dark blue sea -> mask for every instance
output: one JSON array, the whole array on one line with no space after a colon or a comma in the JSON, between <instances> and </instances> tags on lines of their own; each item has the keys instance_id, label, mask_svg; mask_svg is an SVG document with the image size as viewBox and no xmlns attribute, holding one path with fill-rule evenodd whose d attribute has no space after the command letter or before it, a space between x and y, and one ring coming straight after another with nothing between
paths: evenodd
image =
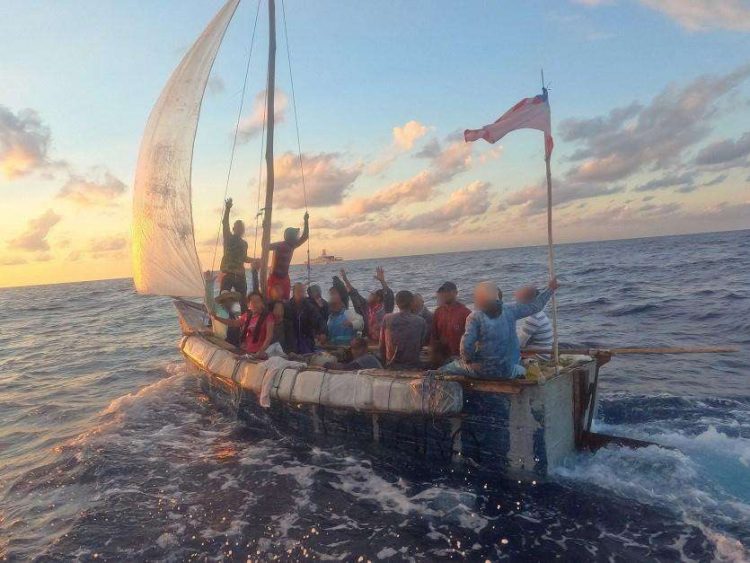
<instances>
[{"instance_id":1,"label":"dark blue sea","mask_svg":"<svg viewBox=\"0 0 750 563\"><path fill-rule=\"evenodd\" d=\"M382 460L355 445L312 445L272 432L253 431L215 407L184 368L177 347L179 331L170 299L135 295L131 279L0 290L0 560L233 560L457 560L738 561L750 559L750 231L737 232L565 245L557 248L557 266L563 285L558 295L562 341L589 346L678 346L737 345L740 354L617 357L601 371L601 406L595 425L600 431L653 441L660 445L637 450L614 447L570 458L548 483L510 481L497 475L434 474L429 468L397 460ZM546 250L541 247L345 262L355 286L373 288L372 270L382 263L392 286L420 291L431 300L442 280L455 280L469 302L474 281L495 279L507 293L521 284L546 280ZM337 266L314 267L313 280L327 285Z\"/></svg>"}]
</instances>

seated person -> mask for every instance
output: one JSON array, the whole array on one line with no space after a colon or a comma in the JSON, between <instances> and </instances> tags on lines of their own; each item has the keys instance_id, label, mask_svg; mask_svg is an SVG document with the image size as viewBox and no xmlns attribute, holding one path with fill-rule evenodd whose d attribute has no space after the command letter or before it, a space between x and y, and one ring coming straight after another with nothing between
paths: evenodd
<instances>
[{"instance_id":1,"label":"seated person","mask_svg":"<svg viewBox=\"0 0 750 563\"><path fill-rule=\"evenodd\" d=\"M382 369L381 363L369 350L367 340L363 338L354 338L351 342L350 349L353 360L347 363L333 362L327 363L324 367L328 369L343 370L348 370L352 371L364 369Z\"/></svg>"},{"instance_id":2,"label":"seated person","mask_svg":"<svg viewBox=\"0 0 750 563\"><path fill-rule=\"evenodd\" d=\"M340 271L342 279L345 285L355 311L365 319L364 336L378 342L383 318L394 310L394 296L385 279L383 267L376 267L375 277L381 284L381 288L369 293L366 301L350 282L344 269Z\"/></svg>"},{"instance_id":3,"label":"seated person","mask_svg":"<svg viewBox=\"0 0 750 563\"><path fill-rule=\"evenodd\" d=\"M483 282L477 285L475 291L475 302L476 310L469 315L466 322L466 330L461 342L461 358L443 367L441 371L485 378L509 379L522 378L525 374L525 369L520 364L520 349L516 329L516 321L541 311L558 286L557 280L553 278L546 289L537 295L531 303L505 305L498 299L499 293L496 284L489 282Z\"/></svg>"},{"instance_id":4,"label":"seated person","mask_svg":"<svg viewBox=\"0 0 750 563\"><path fill-rule=\"evenodd\" d=\"M529 347L550 350L553 348L553 330L552 325L545 311L541 311L525 318L517 324L517 334L521 348ZM524 286L515 292L515 299L517 303L524 304L531 303L539 293L537 289L532 286ZM549 354L539 354L540 359L550 360Z\"/></svg>"},{"instance_id":5,"label":"seated person","mask_svg":"<svg viewBox=\"0 0 750 563\"><path fill-rule=\"evenodd\" d=\"M273 301L269 308L274 320L274 326L272 342L279 344L284 352L290 351L289 332L291 323L287 317L285 305L282 301Z\"/></svg>"},{"instance_id":6,"label":"seated person","mask_svg":"<svg viewBox=\"0 0 750 563\"><path fill-rule=\"evenodd\" d=\"M223 319L237 319L241 314L240 302L243 297L238 292L227 290L222 290L218 296L214 299L215 305L212 312ZM213 323L213 333L235 347L240 347L240 327L231 327L221 323Z\"/></svg>"},{"instance_id":7,"label":"seated person","mask_svg":"<svg viewBox=\"0 0 750 563\"><path fill-rule=\"evenodd\" d=\"M447 345L452 356L458 356L460 352L460 342L465 330L466 320L471 312L465 305L458 300L458 287L452 282L448 281L442 284L437 291L437 297L439 305L434 312L431 334L432 340Z\"/></svg>"},{"instance_id":8,"label":"seated person","mask_svg":"<svg viewBox=\"0 0 750 563\"><path fill-rule=\"evenodd\" d=\"M430 342L431 338L433 315L431 311L425 306L424 299L422 295L418 293L414 293L414 298L412 306L412 312L420 316L424 319L426 324L425 329L425 333L423 343L425 345Z\"/></svg>"},{"instance_id":9,"label":"seated person","mask_svg":"<svg viewBox=\"0 0 750 563\"><path fill-rule=\"evenodd\" d=\"M380 339L380 351L386 367L397 369L420 368L420 357L425 329L425 322L423 318L411 312L413 301L413 294L408 291L400 291L394 296L399 312L387 314L382 323Z\"/></svg>"},{"instance_id":10,"label":"seated person","mask_svg":"<svg viewBox=\"0 0 750 563\"><path fill-rule=\"evenodd\" d=\"M328 307L328 303L322 296L322 292L320 286L316 284L312 284L314 285L310 285L307 291L309 297L317 307L320 315L324 323L326 323L328 319L329 311Z\"/></svg>"},{"instance_id":11,"label":"seated person","mask_svg":"<svg viewBox=\"0 0 750 563\"><path fill-rule=\"evenodd\" d=\"M321 339L326 343L340 346L349 344L354 337L364 329L364 321L362 317L348 308L349 299L348 294L344 285L338 277L334 277L334 283L329 292L329 317L327 323L327 334Z\"/></svg>"},{"instance_id":12,"label":"seated person","mask_svg":"<svg viewBox=\"0 0 750 563\"><path fill-rule=\"evenodd\" d=\"M259 357L263 357L266 349L272 344L274 332L274 316L267 311L264 298L258 293L251 293L247 299L248 310L237 319L222 319L212 313L213 320L231 327L241 327L241 333L240 340L242 349L249 354L253 354Z\"/></svg>"},{"instance_id":13,"label":"seated person","mask_svg":"<svg viewBox=\"0 0 750 563\"><path fill-rule=\"evenodd\" d=\"M318 308L311 298L306 297L305 287L304 283L295 283L292 290L292 298L286 305L286 316L288 327L287 343L289 347L288 351L298 354L308 354L315 351L315 337L326 333L326 327Z\"/></svg>"}]
</instances>

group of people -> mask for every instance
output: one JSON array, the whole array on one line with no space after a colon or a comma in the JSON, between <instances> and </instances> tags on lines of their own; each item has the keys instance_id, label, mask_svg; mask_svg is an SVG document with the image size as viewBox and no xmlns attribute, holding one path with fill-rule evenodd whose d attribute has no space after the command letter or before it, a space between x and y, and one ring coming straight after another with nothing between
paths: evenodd
<instances>
[{"instance_id":1,"label":"group of people","mask_svg":"<svg viewBox=\"0 0 750 563\"><path fill-rule=\"evenodd\" d=\"M515 303L505 304L498 286L491 282L481 282L474 290L474 312L458 300L458 287L451 281L444 282L436 291L437 308L431 312L420 294L404 290L394 293L387 282L384 269L378 266L374 276L380 286L365 297L353 286L344 270L334 277L325 299L319 285L290 284L289 269L294 250L306 241L309 233L308 214L304 215L304 230L286 229L283 241L271 245L274 255L264 294L259 291L259 261L248 257L242 221L236 221L230 233L229 224L231 203L228 199L224 214L224 256L221 264L222 278L212 313L214 332L258 359L279 353L299 355L312 354L325 345L350 348L347 361L330 363L326 366L333 369L417 369L426 368L484 378L519 378L526 374L521 361L521 346L548 349L552 347L552 328L543 310L558 285L554 278L542 292L528 285L515 293ZM249 263L251 267L252 289L248 294L244 266ZM422 357L425 347L429 352L429 359Z\"/></svg>"}]
</instances>

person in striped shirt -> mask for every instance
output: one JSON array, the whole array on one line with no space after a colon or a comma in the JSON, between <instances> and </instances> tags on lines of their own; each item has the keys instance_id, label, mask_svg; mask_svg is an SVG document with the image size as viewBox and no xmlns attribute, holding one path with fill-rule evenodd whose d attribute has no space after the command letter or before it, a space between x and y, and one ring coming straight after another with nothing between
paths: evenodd
<instances>
[{"instance_id":1,"label":"person in striped shirt","mask_svg":"<svg viewBox=\"0 0 750 563\"><path fill-rule=\"evenodd\" d=\"M544 310L537 313L520 320L517 326L517 334L521 348L530 347L539 348L552 349L553 345L553 331L551 323ZM537 289L531 286L524 286L515 292L515 299L517 303L522 304L532 303L536 298L539 293ZM549 359L549 355L539 355L543 359Z\"/></svg>"}]
</instances>

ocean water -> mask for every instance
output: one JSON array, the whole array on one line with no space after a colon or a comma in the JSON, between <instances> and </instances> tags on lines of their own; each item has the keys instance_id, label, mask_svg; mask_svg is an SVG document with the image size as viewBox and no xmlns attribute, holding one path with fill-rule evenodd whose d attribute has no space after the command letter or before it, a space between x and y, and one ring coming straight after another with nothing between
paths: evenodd
<instances>
[{"instance_id":1,"label":"ocean water","mask_svg":"<svg viewBox=\"0 0 750 563\"><path fill-rule=\"evenodd\" d=\"M497 475L440 475L407 460L382 460L355 446L304 444L271 428L254 431L215 407L185 370L176 346L180 331L169 299L135 295L130 280L0 290L0 560L297 560L305 558L355 561L467 559L472 560L748 560L750 550L750 231L559 246L557 264L563 283L558 299L562 341L590 346L737 345L741 353L718 355L617 357L601 371L601 407L595 425L601 431L653 441L660 445L637 450L614 447L570 458L548 483L510 481ZM435 289L447 278L456 281L468 302L474 281L496 279L508 293L520 284L545 281L545 248L528 248L345 262L355 286L373 288L372 269L382 263L392 287L421 291L432 304ZM315 266L313 280L326 285L338 266Z\"/></svg>"}]
</instances>

